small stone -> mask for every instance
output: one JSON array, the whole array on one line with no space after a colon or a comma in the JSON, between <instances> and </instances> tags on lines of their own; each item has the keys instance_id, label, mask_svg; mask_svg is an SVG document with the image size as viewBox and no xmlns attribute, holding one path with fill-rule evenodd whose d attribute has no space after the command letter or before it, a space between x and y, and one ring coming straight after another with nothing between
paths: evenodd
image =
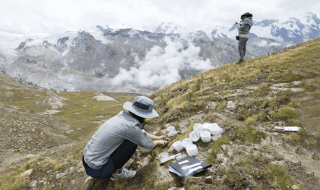
<instances>
[{"instance_id":1,"label":"small stone","mask_svg":"<svg viewBox=\"0 0 320 190\"><path fill-rule=\"evenodd\" d=\"M231 101L228 101L227 104L227 109L234 109L235 108L235 104Z\"/></svg>"},{"instance_id":2,"label":"small stone","mask_svg":"<svg viewBox=\"0 0 320 190\"><path fill-rule=\"evenodd\" d=\"M83 168L79 168L78 171L78 173L85 172L85 169Z\"/></svg>"},{"instance_id":3,"label":"small stone","mask_svg":"<svg viewBox=\"0 0 320 190\"><path fill-rule=\"evenodd\" d=\"M117 101L113 98L108 96L102 95L98 96L96 96L92 98L96 100L99 101Z\"/></svg>"},{"instance_id":4,"label":"small stone","mask_svg":"<svg viewBox=\"0 0 320 190\"><path fill-rule=\"evenodd\" d=\"M37 186L37 180L35 180L31 182L30 185L33 189L34 188Z\"/></svg>"},{"instance_id":5,"label":"small stone","mask_svg":"<svg viewBox=\"0 0 320 190\"><path fill-rule=\"evenodd\" d=\"M74 169L74 167L70 167L70 171L73 171Z\"/></svg>"},{"instance_id":6,"label":"small stone","mask_svg":"<svg viewBox=\"0 0 320 190\"><path fill-rule=\"evenodd\" d=\"M298 186L294 185L293 184L292 189L294 189L295 190L299 188Z\"/></svg>"},{"instance_id":7,"label":"small stone","mask_svg":"<svg viewBox=\"0 0 320 190\"><path fill-rule=\"evenodd\" d=\"M212 176L209 176L205 178L205 183L210 184L214 183L213 182L213 180Z\"/></svg>"},{"instance_id":8,"label":"small stone","mask_svg":"<svg viewBox=\"0 0 320 190\"><path fill-rule=\"evenodd\" d=\"M66 175L66 173L60 173L56 175L56 179L62 178L62 177Z\"/></svg>"},{"instance_id":9,"label":"small stone","mask_svg":"<svg viewBox=\"0 0 320 190\"><path fill-rule=\"evenodd\" d=\"M32 173L33 169L28 169L30 170L27 170L23 173L19 176L31 175L30 174Z\"/></svg>"}]
</instances>

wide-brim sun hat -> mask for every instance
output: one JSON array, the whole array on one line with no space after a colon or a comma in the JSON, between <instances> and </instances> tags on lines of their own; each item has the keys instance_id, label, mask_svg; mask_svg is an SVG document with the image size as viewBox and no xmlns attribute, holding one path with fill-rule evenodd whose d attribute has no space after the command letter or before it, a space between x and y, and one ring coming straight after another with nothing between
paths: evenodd
<instances>
[{"instance_id":1,"label":"wide-brim sun hat","mask_svg":"<svg viewBox=\"0 0 320 190\"><path fill-rule=\"evenodd\" d=\"M123 106L123 108L143 118L152 118L157 117L159 116L157 112L153 109L154 104L152 100L147 97L143 96L137 96L132 103L130 102L125 102Z\"/></svg>"}]
</instances>

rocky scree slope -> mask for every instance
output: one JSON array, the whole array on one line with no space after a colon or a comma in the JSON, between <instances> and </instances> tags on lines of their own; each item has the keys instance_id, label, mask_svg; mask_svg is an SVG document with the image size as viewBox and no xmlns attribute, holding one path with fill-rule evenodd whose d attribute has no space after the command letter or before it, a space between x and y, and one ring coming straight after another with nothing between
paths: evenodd
<instances>
[{"instance_id":1,"label":"rocky scree slope","mask_svg":"<svg viewBox=\"0 0 320 190\"><path fill-rule=\"evenodd\" d=\"M171 138L169 145L149 150L139 148L141 155L139 159L131 159L125 166L130 169L138 169L137 176L131 180L117 179L110 184L109 189L259 189L315 189L319 188L320 154L319 150L320 142L319 130L320 88L320 57L319 53L320 39L316 39L284 50L268 56L248 60L241 64L231 63L205 72L188 79L177 82L149 95L155 101L155 108L161 116L148 121L145 127L148 132L158 135L167 134L165 126L172 125L181 133ZM81 165L81 156L84 147L95 131L82 136L82 141L48 150L39 156L15 161L10 165L16 168L0 178L0 185L8 185L7 181L16 185L12 188L29 189L33 188L44 189L81 189L84 181L87 177ZM222 137L213 142L208 143L196 142L200 153L195 157L214 165L205 173L195 178L179 179L168 172L169 163L160 166L157 156L160 152L169 151L171 146L174 141L188 137L195 123L208 123L212 122L216 123L224 129ZM299 132L281 133L273 131L274 126L287 126L285 125L303 127ZM19 177L22 173L28 170L32 172L24 177ZM77 124L86 121L80 117ZM104 189L99 183L95 189ZM79 108L76 113L87 109ZM69 117L75 113L64 114ZM207 176L213 180L206 180Z\"/></svg>"}]
</instances>

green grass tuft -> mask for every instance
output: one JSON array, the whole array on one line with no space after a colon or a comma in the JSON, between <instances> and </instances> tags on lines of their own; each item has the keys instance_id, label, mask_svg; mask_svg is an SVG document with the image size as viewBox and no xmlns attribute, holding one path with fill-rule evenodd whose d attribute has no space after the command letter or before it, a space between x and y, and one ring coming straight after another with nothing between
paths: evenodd
<instances>
[{"instance_id":1,"label":"green grass tuft","mask_svg":"<svg viewBox=\"0 0 320 190\"><path fill-rule=\"evenodd\" d=\"M259 130L255 127L251 125L248 125L244 127L238 127L237 125L229 135L229 139L232 141L238 141L242 143L258 143L262 140L261 139L266 137L266 133Z\"/></svg>"},{"instance_id":2,"label":"green grass tuft","mask_svg":"<svg viewBox=\"0 0 320 190\"><path fill-rule=\"evenodd\" d=\"M281 106L279 110L271 111L270 114L272 116L275 118L281 119L283 120L287 120L296 118L298 115L298 113L295 108L288 106Z\"/></svg>"},{"instance_id":3,"label":"green grass tuft","mask_svg":"<svg viewBox=\"0 0 320 190\"><path fill-rule=\"evenodd\" d=\"M209 156L206 158L206 162L210 163L211 165L216 159L216 155L219 151L222 144L229 144L230 142L228 138L229 137L220 137L222 138L218 138L213 144L211 148L211 152Z\"/></svg>"}]
</instances>

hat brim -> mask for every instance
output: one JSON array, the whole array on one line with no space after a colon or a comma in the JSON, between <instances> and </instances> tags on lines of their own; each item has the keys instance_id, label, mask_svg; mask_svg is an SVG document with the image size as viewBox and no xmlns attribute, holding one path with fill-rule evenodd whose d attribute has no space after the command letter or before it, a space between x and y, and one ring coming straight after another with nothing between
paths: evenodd
<instances>
[{"instance_id":1,"label":"hat brim","mask_svg":"<svg viewBox=\"0 0 320 190\"><path fill-rule=\"evenodd\" d=\"M134 107L132 105L134 104L130 102L126 102L123 104L123 108L143 118L152 118L157 117L159 116L157 112L153 109L152 112L146 113L140 111Z\"/></svg>"}]
</instances>

